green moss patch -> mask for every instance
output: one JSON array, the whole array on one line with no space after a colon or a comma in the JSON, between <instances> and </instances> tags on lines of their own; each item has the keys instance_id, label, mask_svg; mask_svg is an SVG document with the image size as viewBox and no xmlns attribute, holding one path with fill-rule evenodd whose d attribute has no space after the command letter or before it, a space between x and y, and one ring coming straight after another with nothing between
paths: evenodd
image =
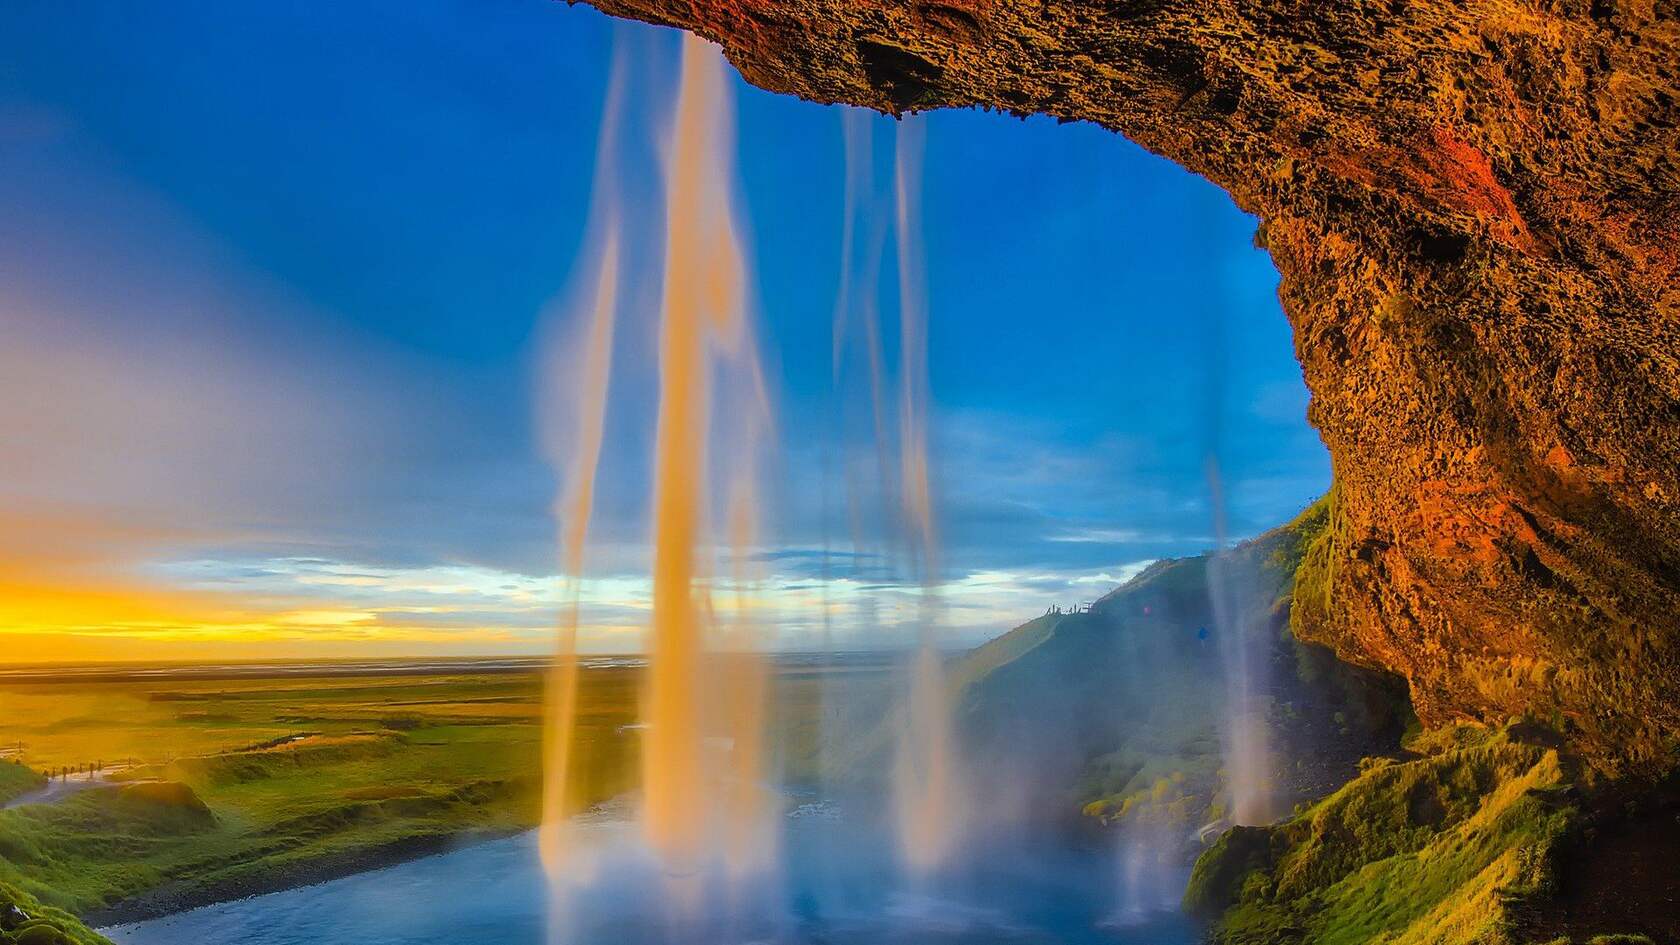
<instances>
[{"instance_id":1,"label":"green moss patch","mask_svg":"<svg viewBox=\"0 0 1680 945\"><path fill-rule=\"evenodd\" d=\"M90 929L69 913L43 904L34 897L9 884L0 883L0 945L110 945L109 941Z\"/></svg>"},{"instance_id":2,"label":"green moss patch","mask_svg":"<svg viewBox=\"0 0 1680 945\"><path fill-rule=\"evenodd\" d=\"M1516 738L1512 732L1465 727L1432 734L1419 748L1423 757L1374 762L1354 781L1284 823L1217 844L1198 862L1186 905L1209 913L1228 906L1214 933L1223 945L1281 945L1285 943L1420 945L1520 943L1529 906L1553 890L1557 849L1577 816L1565 763L1554 748Z\"/></svg>"}]
</instances>

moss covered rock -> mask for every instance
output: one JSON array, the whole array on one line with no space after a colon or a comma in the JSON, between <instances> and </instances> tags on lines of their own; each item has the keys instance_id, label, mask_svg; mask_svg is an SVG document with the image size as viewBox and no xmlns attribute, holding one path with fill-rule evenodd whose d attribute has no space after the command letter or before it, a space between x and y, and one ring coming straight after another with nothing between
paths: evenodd
<instances>
[{"instance_id":1,"label":"moss covered rock","mask_svg":"<svg viewBox=\"0 0 1680 945\"><path fill-rule=\"evenodd\" d=\"M1227 831L1198 859L1183 898L1183 909L1190 914L1214 919L1237 902L1241 895L1243 884L1251 875L1269 870L1272 864L1272 831L1263 827L1237 826Z\"/></svg>"},{"instance_id":2,"label":"moss covered rock","mask_svg":"<svg viewBox=\"0 0 1680 945\"><path fill-rule=\"evenodd\" d=\"M1554 747L1524 739L1512 731L1466 726L1435 732L1414 747L1421 756L1371 765L1354 781L1286 822L1225 838L1199 861L1186 905L1210 913L1225 907L1214 937L1226 945L1281 945L1285 943L1428 945L1515 943L1526 941L1524 923L1529 903L1548 894L1555 883L1554 854L1578 812L1572 801L1570 766Z\"/></svg>"},{"instance_id":3,"label":"moss covered rock","mask_svg":"<svg viewBox=\"0 0 1680 945\"><path fill-rule=\"evenodd\" d=\"M42 904L38 899L8 884L0 883L0 945L112 945L109 941L95 932L69 913Z\"/></svg>"}]
</instances>

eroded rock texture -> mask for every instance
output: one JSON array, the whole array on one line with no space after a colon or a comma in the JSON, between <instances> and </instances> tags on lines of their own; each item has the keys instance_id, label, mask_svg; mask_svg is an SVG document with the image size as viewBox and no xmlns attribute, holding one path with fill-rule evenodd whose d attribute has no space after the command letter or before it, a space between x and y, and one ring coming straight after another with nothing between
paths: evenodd
<instances>
[{"instance_id":1,"label":"eroded rock texture","mask_svg":"<svg viewBox=\"0 0 1680 945\"><path fill-rule=\"evenodd\" d=\"M1297 628L1354 660L1403 672L1426 722L1532 713L1567 727L1578 745L1611 769L1665 766L1680 738L1680 150L1680 13L1674 0L1347 0L1084 0L592 0L606 12L692 29L720 43L748 79L771 90L893 111L975 105L1097 122L1214 180L1263 221L1259 235L1283 274L1282 297L1313 399L1310 414L1334 457L1334 533L1313 558L1316 603L1298 607Z\"/></svg>"}]
</instances>

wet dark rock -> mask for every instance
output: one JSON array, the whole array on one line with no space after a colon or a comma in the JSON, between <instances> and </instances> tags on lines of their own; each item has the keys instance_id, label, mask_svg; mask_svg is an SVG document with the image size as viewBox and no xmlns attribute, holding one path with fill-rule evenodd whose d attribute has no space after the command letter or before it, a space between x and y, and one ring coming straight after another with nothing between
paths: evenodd
<instances>
[{"instance_id":1,"label":"wet dark rock","mask_svg":"<svg viewBox=\"0 0 1680 945\"><path fill-rule=\"evenodd\" d=\"M1243 881L1252 872L1269 868L1272 858L1271 832L1265 827L1235 826L1221 834L1208 852L1198 860L1183 900L1183 908L1192 915L1211 917L1219 915L1239 900Z\"/></svg>"}]
</instances>

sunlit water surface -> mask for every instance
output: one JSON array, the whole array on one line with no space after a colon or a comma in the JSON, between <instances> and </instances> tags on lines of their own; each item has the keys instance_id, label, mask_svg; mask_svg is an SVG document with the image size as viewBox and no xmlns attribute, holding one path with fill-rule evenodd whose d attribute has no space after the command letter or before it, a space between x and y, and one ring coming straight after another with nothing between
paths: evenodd
<instances>
[{"instance_id":1,"label":"sunlit water surface","mask_svg":"<svg viewBox=\"0 0 1680 945\"><path fill-rule=\"evenodd\" d=\"M1115 856L1043 841L1011 842L969 851L960 870L913 889L894 869L891 840L849 822L829 809L807 807L786 822L779 878L760 880L750 890L710 894L712 903L726 895L735 905L701 925L675 930L666 917L666 886L636 850L636 827L606 818L579 827L589 846L601 852L591 882L576 889L565 941L585 945L799 943L803 945L880 945L884 943L1018 943L1190 945L1197 932L1173 907L1185 874L1149 877L1143 888L1124 888ZM321 884L206 907L174 916L103 930L118 945L316 945L326 942L366 945L543 944L548 900L534 834L524 834Z\"/></svg>"}]
</instances>

